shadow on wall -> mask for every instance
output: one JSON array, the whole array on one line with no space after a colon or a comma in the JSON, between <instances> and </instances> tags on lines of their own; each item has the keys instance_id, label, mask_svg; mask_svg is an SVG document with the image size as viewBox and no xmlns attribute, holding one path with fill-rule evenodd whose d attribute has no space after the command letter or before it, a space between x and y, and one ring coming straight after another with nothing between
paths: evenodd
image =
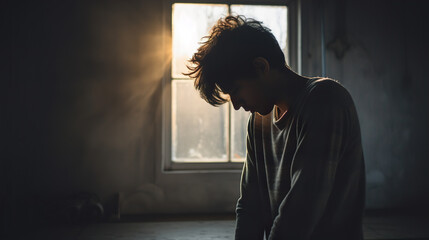
<instances>
[{"instance_id":1,"label":"shadow on wall","mask_svg":"<svg viewBox=\"0 0 429 240\"><path fill-rule=\"evenodd\" d=\"M7 117L7 135L10 139L6 155L7 162L2 161L3 183L7 185L0 195L7 211L2 217L7 218L5 225L26 221L29 225L39 219L39 210L45 208L46 199L53 199L80 191L95 192L103 203L109 202L116 192L133 190L154 179L154 163L161 125L162 78L171 56L164 52L162 34L161 19L162 1L129 1L125 2L111 1L62 1L22 2L6 1L4 11L7 24L6 46L11 46L5 53L9 60L5 79L8 79L3 97L8 104L4 112Z\"/></svg>"}]
</instances>

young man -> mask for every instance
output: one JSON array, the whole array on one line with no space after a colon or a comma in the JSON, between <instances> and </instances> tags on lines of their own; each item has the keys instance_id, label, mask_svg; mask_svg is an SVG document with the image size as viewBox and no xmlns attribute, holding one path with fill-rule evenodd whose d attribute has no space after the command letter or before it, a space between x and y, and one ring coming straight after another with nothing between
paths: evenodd
<instances>
[{"instance_id":1,"label":"young man","mask_svg":"<svg viewBox=\"0 0 429 240\"><path fill-rule=\"evenodd\" d=\"M260 22L242 17L229 16L220 20L213 28L211 34L193 56L189 76L195 78L195 86L206 101L215 106L230 100L237 111L241 107L252 112L248 122L247 155L242 174L240 197L237 204L236 240L262 240L265 235L268 240L301 240L305 239L336 240L349 240L362 239L362 215L364 206L365 172L358 118L353 101L347 90L334 80L323 78L310 78L298 75L286 65L284 56L274 36Z\"/></svg>"}]
</instances>

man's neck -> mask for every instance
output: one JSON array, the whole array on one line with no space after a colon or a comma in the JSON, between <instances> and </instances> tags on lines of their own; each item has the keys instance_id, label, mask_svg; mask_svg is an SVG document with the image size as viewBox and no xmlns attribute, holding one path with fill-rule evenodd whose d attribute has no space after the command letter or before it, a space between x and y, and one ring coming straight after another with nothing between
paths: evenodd
<instances>
[{"instance_id":1,"label":"man's neck","mask_svg":"<svg viewBox=\"0 0 429 240\"><path fill-rule=\"evenodd\" d=\"M286 112L287 112L292 103L295 101L299 94L306 86L308 78L297 74L291 71L285 73L278 79L276 89L279 91L276 91L277 96L277 100L275 104L279 110L278 115L280 117Z\"/></svg>"}]
</instances>

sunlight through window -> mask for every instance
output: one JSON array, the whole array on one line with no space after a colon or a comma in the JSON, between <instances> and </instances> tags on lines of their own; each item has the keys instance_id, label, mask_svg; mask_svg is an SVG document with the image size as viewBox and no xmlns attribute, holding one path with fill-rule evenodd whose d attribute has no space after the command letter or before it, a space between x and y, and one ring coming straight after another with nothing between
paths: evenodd
<instances>
[{"instance_id":1,"label":"sunlight through window","mask_svg":"<svg viewBox=\"0 0 429 240\"><path fill-rule=\"evenodd\" d=\"M216 108L211 106L199 97L198 92L193 88L193 80L181 74L188 71L187 67L188 61L197 50L200 42L204 41L203 37L209 35L210 30L220 17L224 17L229 14L240 15L262 21L264 25L271 29L285 54L287 47L287 6L245 5L207 4L175 3L172 7L172 38L171 101L171 161L179 163L237 162L244 161L246 153L246 141L248 113L243 110L235 111L229 103Z\"/></svg>"}]
</instances>

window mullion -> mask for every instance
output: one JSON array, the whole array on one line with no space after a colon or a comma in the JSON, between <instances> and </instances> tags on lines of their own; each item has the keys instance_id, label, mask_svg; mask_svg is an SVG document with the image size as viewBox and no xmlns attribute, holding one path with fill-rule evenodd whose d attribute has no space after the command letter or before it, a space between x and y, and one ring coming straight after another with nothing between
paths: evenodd
<instances>
[{"instance_id":1,"label":"window mullion","mask_svg":"<svg viewBox=\"0 0 429 240\"><path fill-rule=\"evenodd\" d=\"M228 103L228 137L227 148L227 152L228 162L232 162L232 137L231 139L232 132L231 125L232 127L231 118L231 113L232 109L231 107L231 103Z\"/></svg>"},{"instance_id":2,"label":"window mullion","mask_svg":"<svg viewBox=\"0 0 429 240\"><path fill-rule=\"evenodd\" d=\"M231 126L232 125L231 122L231 103L229 103L228 106L228 137L227 150L227 154L228 162L232 162L232 140L231 135L232 131ZM231 15L231 4L228 4L228 15Z\"/></svg>"}]
</instances>

